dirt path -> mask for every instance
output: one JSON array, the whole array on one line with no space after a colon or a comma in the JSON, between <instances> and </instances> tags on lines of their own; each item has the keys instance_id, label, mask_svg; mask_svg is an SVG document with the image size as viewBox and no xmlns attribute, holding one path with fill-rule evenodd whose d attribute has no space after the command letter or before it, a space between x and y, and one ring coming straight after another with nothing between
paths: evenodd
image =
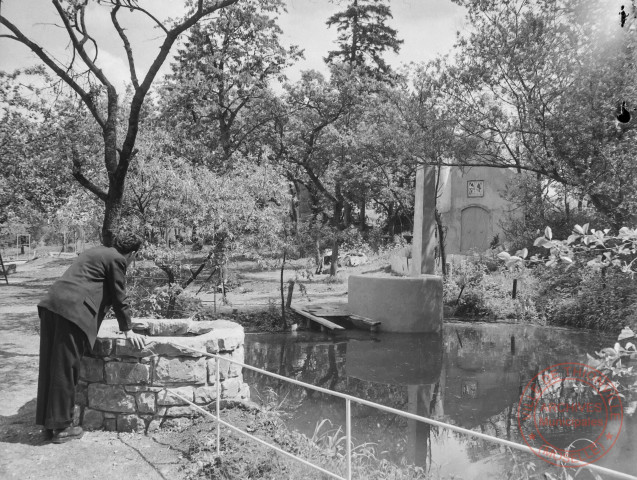
<instances>
[{"instance_id":1,"label":"dirt path","mask_svg":"<svg viewBox=\"0 0 637 480\"><path fill-rule=\"evenodd\" d=\"M87 432L82 440L60 445L43 442L39 427L34 424L38 369L39 323L35 306L48 287L68 266L70 260L36 261L32 264L19 267L16 274L9 276L10 286L0 283L0 479L99 479L128 478L151 479L176 479L185 478L182 471L183 462L179 451L161 443L161 438L139 435L108 432Z\"/></svg>"}]
</instances>

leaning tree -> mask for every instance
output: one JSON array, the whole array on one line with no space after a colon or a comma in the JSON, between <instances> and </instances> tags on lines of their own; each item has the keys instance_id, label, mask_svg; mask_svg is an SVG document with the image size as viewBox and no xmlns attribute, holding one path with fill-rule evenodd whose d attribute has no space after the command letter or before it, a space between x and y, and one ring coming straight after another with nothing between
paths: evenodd
<instances>
[{"instance_id":1,"label":"leaning tree","mask_svg":"<svg viewBox=\"0 0 637 480\"><path fill-rule=\"evenodd\" d=\"M97 178L91 178L83 172L83 163L77 143L71 148L73 175L78 182L104 202L105 207L102 228L102 242L108 246L121 218L126 178L130 163L136 154L135 146L140 123L140 113L154 80L178 38L201 20L227 6L234 4L239 0L189 0L186 4L188 11L184 17L176 21L163 20L141 5L141 0L52 0L55 11L68 38L71 55L66 63L61 62L51 54L43 44L37 42L2 13L0 22L9 32L0 36L24 44L77 95L96 123L102 134L104 165L108 179L107 188L102 188ZM128 65L132 94L128 103L128 124L120 126L120 102L114 79L114 71L108 72L99 67L97 62L99 47L96 34L99 27L91 31L91 26L95 27L100 15L105 13L106 8L111 24L123 46ZM126 28L120 17L124 13L144 16L151 20L162 33L163 39L158 52L144 75L138 75L133 48ZM122 142L118 138L119 128L125 131Z\"/></svg>"}]
</instances>

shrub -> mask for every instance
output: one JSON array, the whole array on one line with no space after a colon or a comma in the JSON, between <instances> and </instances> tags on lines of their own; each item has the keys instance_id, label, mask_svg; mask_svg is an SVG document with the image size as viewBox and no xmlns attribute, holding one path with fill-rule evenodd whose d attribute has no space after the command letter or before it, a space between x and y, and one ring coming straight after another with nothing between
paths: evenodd
<instances>
[{"instance_id":1,"label":"shrub","mask_svg":"<svg viewBox=\"0 0 637 480\"><path fill-rule=\"evenodd\" d=\"M136 317L149 318L182 318L189 317L199 312L203 307L200 299L184 292L178 284L167 285L166 280L166 275L157 267L136 266L129 271L127 278L127 291L132 315ZM171 298L174 298L174 306L170 308Z\"/></svg>"},{"instance_id":2,"label":"shrub","mask_svg":"<svg viewBox=\"0 0 637 480\"><path fill-rule=\"evenodd\" d=\"M474 255L455 264L451 274L446 277L443 284L443 300L445 304L455 308L455 316L466 317L481 317L493 320L510 319L537 321L539 317L535 305L535 300L537 296L538 283L529 270L523 269L513 272L501 266L498 267L493 257L489 255ZM516 299L512 299L512 290L514 278L518 280Z\"/></svg>"},{"instance_id":3,"label":"shrub","mask_svg":"<svg viewBox=\"0 0 637 480\"><path fill-rule=\"evenodd\" d=\"M617 270L608 270L603 275L601 271L574 267L567 270L564 266L552 267L538 266L536 270L541 288L538 299L539 310L549 324L602 330L619 331L624 325L637 326L637 280Z\"/></svg>"},{"instance_id":4,"label":"shrub","mask_svg":"<svg viewBox=\"0 0 637 480\"><path fill-rule=\"evenodd\" d=\"M637 319L634 312L637 302L635 273L637 265L637 230L623 226L615 235L609 229L595 230L586 225L574 225L568 238L564 240L554 239L552 229L547 226L543 235L535 239L534 246L543 248L549 260L545 263L536 256L526 259L527 251L519 252L512 256L504 251L498 255L511 268L524 268L524 264L542 264L537 267L538 275L544 287L540 297L543 314L553 324L618 331L625 323L634 326Z\"/></svg>"},{"instance_id":5,"label":"shrub","mask_svg":"<svg viewBox=\"0 0 637 480\"><path fill-rule=\"evenodd\" d=\"M135 301L131 301L131 311L133 316L145 318L184 318L193 316L204 308L200 299L182 291L177 284L155 287L150 295L142 296L135 296ZM174 306L170 307L171 298L174 298Z\"/></svg>"},{"instance_id":6,"label":"shrub","mask_svg":"<svg viewBox=\"0 0 637 480\"><path fill-rule=\"evenodd\" d=\"M208 307L201 309L194 318L198 321L213 320L220 318L232 320L242 325L247 333L280 332L282 331L282 325L280 305L276 307L261 311L226 313L222 315L214 313L212 308Z\"/></svg>"}]
</instances>

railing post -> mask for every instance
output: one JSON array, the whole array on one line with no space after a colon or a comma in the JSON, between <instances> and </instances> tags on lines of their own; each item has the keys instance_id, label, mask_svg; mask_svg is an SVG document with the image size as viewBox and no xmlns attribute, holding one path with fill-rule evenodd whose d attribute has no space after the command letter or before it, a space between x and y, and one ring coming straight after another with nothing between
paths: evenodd
<instances>
[{"instance_id":1,"label":"railing post","mask_svg":"<svg viewBox=\"0 0 637 480\"><path fill-rule=\"evenodd\" d=\"M351 435L351 400L348 398L346 398L346 438L347 446L346 444L347 462L347 480L352 480L352 469L351 446L352 442Z\"/></svg>"},{"instance_id":2,"label":"railing post","mask_svg":"<svg viewBox=\"0 0 637 480\"><path fill-rule=\"evenodd\" d=\"M220 401L221 392L220 383L220 364L219 357L217 356L215 357L216 361L215 363L216 367L215 377L216 393L216 405L217 427L217 433L216 446L217 456L220 456Z\"/></svg>"}]
</instances>

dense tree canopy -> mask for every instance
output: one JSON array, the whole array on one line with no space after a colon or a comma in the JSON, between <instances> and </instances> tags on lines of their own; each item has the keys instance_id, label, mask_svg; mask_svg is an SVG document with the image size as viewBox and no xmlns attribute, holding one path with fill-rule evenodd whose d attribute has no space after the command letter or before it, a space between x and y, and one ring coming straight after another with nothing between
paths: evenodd
<instances>
[{"instance_id":1,"label":"dense tree canopy","mask_svg":"<svg viewBox=\"0 0 637 480\"><path fill-rule=\"evenodd\" d=\"M12 73L0 72L0 156L2 163L0 178L0 226L5 225L15 234L36 233L37 226L52 216L59 207L65 203L72 191L71 164L58 157L59 144L63 141L72 104L62 101L52 104L44 99L55 91L52 80L42 73L42 69L29 69ZM35 87L32 82L35 77L41 77L41 87Z\"/></svg>"},{"instance_id":2,"label":"dense tree canopy","mask_svg":"<svg viewBox=\"0 0 637 480\"><path fill-rule=\"evenodd\" d=\"M350 0L343 11L335 13L327 21L328 26L336 25L339 34L337 41L338 48L329 52L326 58L327 63L343 62L351 67L357 67L373 74L378 78L384 78L391 70L383 56L384 52L388 50L398 54L402 40L398 39L398 32L387 24L392 17L391 9L385 0Z\"/></svg>"},{"instance_id":3,"label":"dense tree canopy","mask_svg":"<svg viewBox=\"0 0 637 480\"><path fill-rule=\"evenodd\" d=\"M546 178L570 187L573 196L586 196L615 227L632 218L635 189L635 163L628 160L635 154L634 128L616 123L615 117L623 100L630 103L637 95L635 52L635 35L608 21L597 3L588 0L485 2L469 0L458 0L467 8L472 30L459 38L454 64L447 66L444 88L456 113L456 132L466 145L467 156L455 156L458 163L508 167L535 172Z\"/></svg>"},{"instance_id":4,"label":"dense tree canopy","mask_svg":"<svg viewBox=\"0 0 637 480\"><path fill-rule=\"evenodd\" d=\"M413 185L417 165L486 165L526 172L511 190L530 213L522 220L526 229L550 220L551 202L569 211L571 199L591 206L599 218L615 228L634 218L636 193L635 134L633 123L621 124L614 119L623 100L632 110L637 94L634 32L606 22L594 0L513 0L509 2L455 1L467 9L468 29L460 34L450 57L391 71L382 55L400 49L398 33L387 25L392 16L387 2L376 0L350 0L326 22L338 29L337 49L327 53L329 72L303 71L299 80L291 82L283 74L303 55L298 47L285 46L277 18L284 10L284 0L193 2L185 19L157 25L164 37L162 49L144 78L138 77L127 36L118 19L123 14L146 14L136 2L111 0L87 10L90 2L54 2L76 57L89 70L59 69L43 51L37 55L55 75L43 81L48 91L42 96L14 74L0 75L1 106L0 149L3 159L0 222L32 216L34 225L45 216L81 217L75 206L83 203L71 181L72 177L107 208L101 232L114 228L119 214L135 216L151 238L159 239L169 228L204 236L220 231L219 216L243 218L238 209L244 200L253 205L278 205L274 210L257 210L288 216L287 192L309 196L312 224L336 248L349 227L368 228L368 207L380 215L377 226L392 234L411 229ZM88 14L103 14L124 48L132 82L121 96L107 74L96 67L94 42L82 22ZM182 40L170 72L155 91L150 90L158 70L182 33ZM254 227L229 228L235 238L259 230L280 232L279 223L268 217ZM243 190L242 181L255 186L265 170L277 191L264 190L266 198ZM38 50L16 25L2 18L12 38ZM64 83L72 88L70 95L59 87Z\"/></svg>"},{"instance_id":5,"label":"dense tree canopy","mask_svg":"<svg viewBox=\"0 0 637 480\"><path fill-rule=\"evenodd\" d=\"M184 133L175 138L174 150L189 156L193 162L217 168L227 168L233 153L240 151L244 154L258 152L258 139L267 125L274 121L272 104L277 102L269 84L273 81L284 81L283 70L300 57L301 53L297 47L284 48L281 44L281 30L275 20L284 8L283 0L249 0L226 8L217 15L193 27L188 39L180 49L170 75L162 88L161 97L162 118L166 127Z\"/></svg>"}]
</instances>

